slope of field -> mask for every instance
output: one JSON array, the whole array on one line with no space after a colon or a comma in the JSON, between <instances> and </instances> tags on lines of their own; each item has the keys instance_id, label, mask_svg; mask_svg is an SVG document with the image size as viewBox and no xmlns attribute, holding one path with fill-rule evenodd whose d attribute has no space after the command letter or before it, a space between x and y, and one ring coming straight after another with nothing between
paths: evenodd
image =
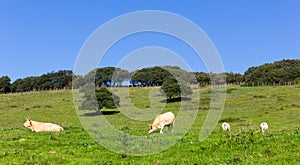
<instances>
[{"instance_id":1,"label":"slope of field","mask_svg":"<svg viewBox=\"0 0 300 165\"><path fill-rule=\"evenodd\" d=\"M0 95L0 164L177 164L232 164L236 163L249 164L298 164L300 160L300 86L270 87L243 87L233 86L227 88L227 98L223 113L219 123L212 134L203 142L198 141L200 131L209 108L211 92L210 88L201 88L200 93L201 102L198 114L192 127L187 134L174 145L161 153L141 157L115 153L96 143L82 127L75 111L71 90ZM148 135L148 125L152 121L139 121L131 120L116 110L104 110L105 117L118 129L129 134L140 135ZM28 129L21 127L28 115L34 120L56 123L62 125L66 130L62 133L33 133ZM129 97L134 105L139 108L149 108L153 100L149 99L149 93L153 92L152 88L130 88ZM164 111L173 111L176 115L181 102L172 102L165 105ZM265 134L259 133L259 123L265 120L269 125L269 131ZM231 133L221 131L220 127L222 121L230 122L232 129ZM81 111L82 115L93 118L93 111ZM130 105L120 103L125 107ZM154 93L153 96L162 97ZM164 99L159 101L164 104ZM167 133L161 136L168 136Z\"/></svg>"}]
</instances>

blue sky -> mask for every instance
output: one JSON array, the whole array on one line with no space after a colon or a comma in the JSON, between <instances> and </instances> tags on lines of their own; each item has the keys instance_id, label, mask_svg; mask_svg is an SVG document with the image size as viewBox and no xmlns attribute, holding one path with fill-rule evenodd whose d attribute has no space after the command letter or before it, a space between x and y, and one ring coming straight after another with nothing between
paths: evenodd
<instances>
[{"instance_id":1,"label":"blue sky","mask_svg":"<svg viewBox=\"0 0 300 165\"><path fill-rule=\"evenodd\" d=\"M300 0L269 0L261 1L257 0L245 1L232 0L227 2L211 0L197 1L152 0L126 1L117 0L113 1L98 1L66 0L62 1L56 0L50 1L27 0L0 0L0 55L1 59L0 76L8 75L13 80L30 76L37 76L49 72L64 69L73 69L78 53L86 40L98 27L114 18L127 13L144 10L161 10L179 14L197 24L211 39L218 51L223 62L225 71L243 73L247 68L284 59L300 59ZM127 38L121 41L107 54L99 66L115 66L128 53L140 47L151 46L158 46L165 47L183 56L194 71L206 71L203 63L188 57L193 52L182 46L176 40L164 35L147 33L142 35L138 34Z\"/></svg>"}]
</instances>

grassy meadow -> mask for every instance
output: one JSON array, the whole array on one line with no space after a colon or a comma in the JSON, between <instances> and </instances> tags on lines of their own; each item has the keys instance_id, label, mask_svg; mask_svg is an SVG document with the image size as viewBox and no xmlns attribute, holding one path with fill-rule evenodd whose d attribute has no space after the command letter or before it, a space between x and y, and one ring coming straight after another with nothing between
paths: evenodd
<instances>
[{"instance_id":1,"label":"grassy meadow","mask_svg":"<svg viewBox=\"0 0 300 165\"><path fill-rule=\"evenodd\" d=\"M145 156L132 156L113 152L99 145L85 130L82 126L77 114L81 116L80 119L94 120L93 111L82 111L76 112L71 90L36 92L0 95L0 164L299 164L300 160L300 86L251 87L228 86L226 90L226 100L224 110L217 126L211 135L204 141L198 141L200 131L209 109L211 96L211 89L207 87L200 88L200 105L189 105L198 107L198 112L195 120L191 128L183 138L178 139L176 143L168 149L156 154ZM153 120L141 121L128 118L125 111L129 111L136 106L142 113L148 108L155 110L161 108L165 111L172 111L177 115L181 102L175 102L165 103L163 95L159 94L157 88L138 88L130 88L128 95L120 95L125 99L129 99L131 103L125 102L120 103L122 114L117 110L104 109L103 113L105 118L117 129L128 134L140 136L148 134L148 126ZM27 116L34 120L45 122L52 122L63 126L65 130L61 133L33 133L28 129L22 126ZM270 125L267 133L263 134L259 132L259 124L264 121ZM231 133L221 131L221 124L224 120L231 124ZM156 132L150 137L165 137L171 135L167 131L163 136ZM187 100L193 104L194 96L190 96L192 100ZM158 102L153 106L151 102ZM175 126L180 123L175 122Z\"/></svg>"}]
</instances>

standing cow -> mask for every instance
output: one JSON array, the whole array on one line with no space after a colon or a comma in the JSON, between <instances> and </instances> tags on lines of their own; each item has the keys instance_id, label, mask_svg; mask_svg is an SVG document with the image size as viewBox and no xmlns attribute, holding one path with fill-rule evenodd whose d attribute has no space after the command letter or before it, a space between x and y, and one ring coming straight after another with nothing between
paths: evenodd
<instances>
[{"instance_id":1,"label":"standing cow","mask_svg":"<svg viewBox=\"0 0 300 165\"><path fill-rule=\"evenodd\" d=\"M263 133L267 131L268 129L268 124L266 122L262 122L260 125L261 132Z\"/></svg>"},{"instance_id":2,"label":"standing cow","mask_svg":"<svg viewBox=\"0 0 300 165\"><path fill-rule=\"evenodd\" d=\"M56 124L50 123L45 123L34 121L28 118L26 118L26 122L22 125L25 127L31 129L32 132L58 132L63 131L63 128L60 126Z\"/></svg>"},{"instance_id":3,"label":"standing cow","mask_svg":"<svg viewBox=\"0 0 300 165\"><path fill-rule=\"evenodd\" d=\"M162 135L163 131L164 126L168 126L169 131L172 130L173 132L173 128L175 120L175 115L171 112L166 112L166 113L158 115L155 119L150 127L149 133L151 133L157 129L160 128L160 132Z\"/></svg>"},{"instance_id":4,"label":"standing cow","mask_svg":"<svg viewBox=\"0 0 300 165\"><path fill-rule=\"evenodd\" d=\"M230 131L230 127L229 123L225 122L223 122L222 125L222 130L225 131Z\"/></svg>"}]
</instances>

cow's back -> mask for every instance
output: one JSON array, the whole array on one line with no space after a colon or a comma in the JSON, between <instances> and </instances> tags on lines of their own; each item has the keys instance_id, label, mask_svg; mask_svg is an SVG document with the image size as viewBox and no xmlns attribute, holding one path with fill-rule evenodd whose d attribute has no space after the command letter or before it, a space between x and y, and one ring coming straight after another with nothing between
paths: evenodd
<instances>
[{"instance_id":1,"label":"cow's back","mask_svg":"<svg viewBox=\"0 0 300 165\"><path fill-rule=\"evenodd\" d=\"M172 112L166 112L168 113L161 114L159 117L160 122L162 122L167 125L172 124L174 122L175 116Z\"/></svg>"}]
</instances>

